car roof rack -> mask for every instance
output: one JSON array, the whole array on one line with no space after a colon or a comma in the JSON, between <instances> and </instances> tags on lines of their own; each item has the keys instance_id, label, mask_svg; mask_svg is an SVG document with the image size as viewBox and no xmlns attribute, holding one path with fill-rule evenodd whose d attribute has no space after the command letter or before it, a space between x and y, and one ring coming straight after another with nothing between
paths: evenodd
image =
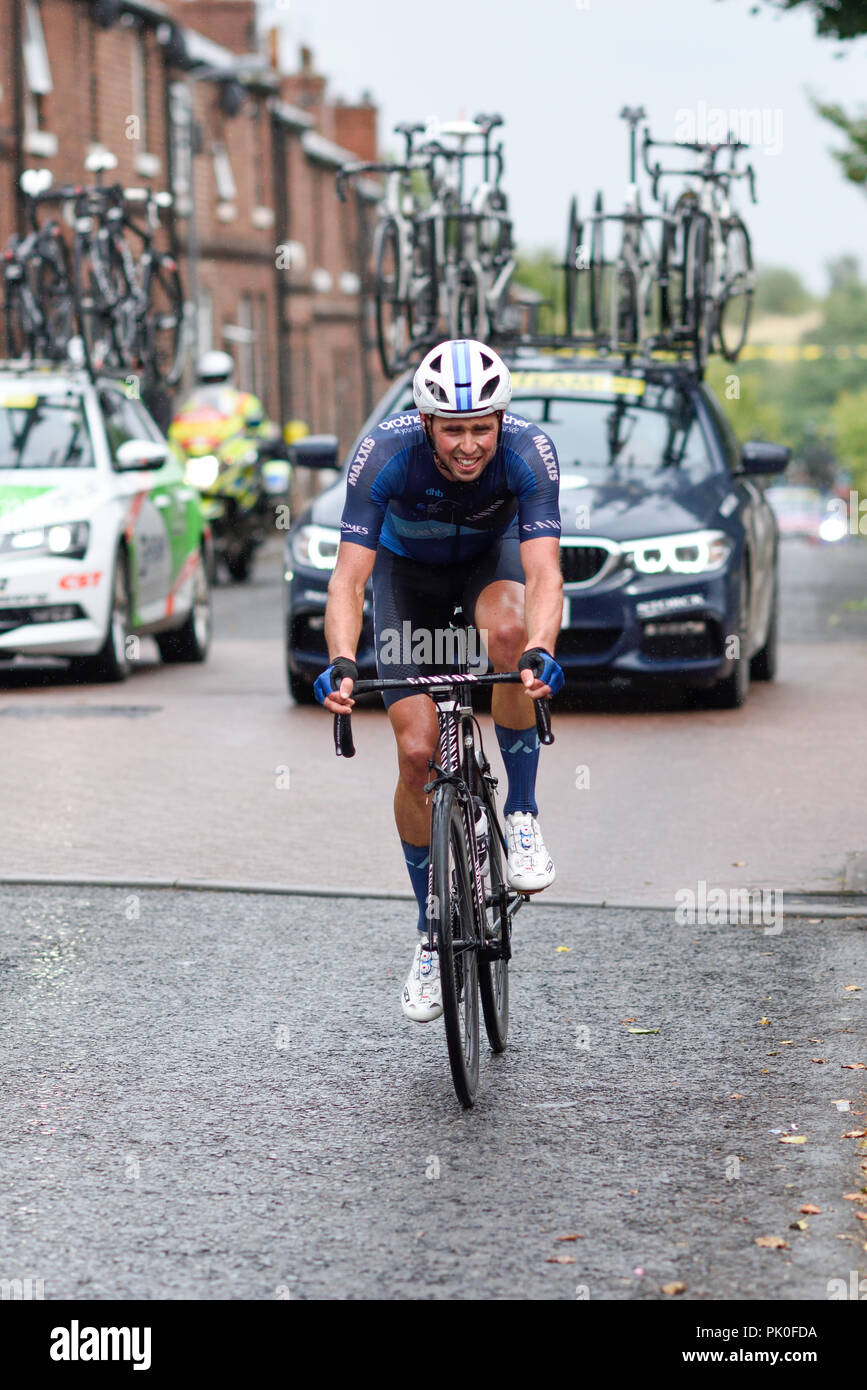
<instances>
[{"instance_id":1,"label":"car roof rack","mask_svg":"<svg viewBox=\"0 0 867 1390\"><path fill-rule=\"evenodd\" d=\"M570 335L491 331L484 340L499 352L511 354L523 351L553 351L567 356L583 358L628 372L635 369L645 375L662 369L677 375L678 379L685 376L700 381L704 375L696 359L692 344L678 343L664 336L648 339L642 348L629 345L612 345L610 338L588 333ZM414 342L404 355L400 370L404 371L417 364L424 354L444 339L440 338Z\"/></svg>"}]
</instances>

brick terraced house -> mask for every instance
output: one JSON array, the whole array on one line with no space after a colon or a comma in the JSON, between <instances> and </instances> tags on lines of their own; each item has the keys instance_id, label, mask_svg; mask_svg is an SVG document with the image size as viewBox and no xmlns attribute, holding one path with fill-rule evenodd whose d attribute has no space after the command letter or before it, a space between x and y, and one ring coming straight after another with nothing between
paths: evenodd
<instances>
[{"instance_id":1,"label":"brick terraced house","mask_svg":"<svg viewBox=\"0 0 867 1390\"><path fill-rule=\"evenodd\" d=\"M359 106L330 101L309 49L301 49L299 72L283 75L257 45L253 0L0 0L0 22L6 40L0 52L0 248L22 223L18 177L25 168L48 168L57 184L85 182L84 158L95 145L107 149L119 159L112 181L172 191L175 204L164 218L166 243L180 261L197 352L219 347L234 353L240 386L261 394L273 419L303 419L313 431L337 432L345 448L384 385L363 316L361 287L377 189L368 184L358 199L337 200L334 173L344 160L377 158L376 108L366 99Z\"/></svg>"}]
</instances>

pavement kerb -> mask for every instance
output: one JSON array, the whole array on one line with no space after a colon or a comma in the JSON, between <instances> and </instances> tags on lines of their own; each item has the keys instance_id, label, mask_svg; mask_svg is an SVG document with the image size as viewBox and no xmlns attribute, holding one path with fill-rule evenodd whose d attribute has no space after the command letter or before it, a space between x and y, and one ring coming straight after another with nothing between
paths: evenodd
<instances>
[{"instance_id":1,"label":"pavement kerb","mask_svg":"<svg viewBox=\"0 0 867 1390\"><path fill-rule=\"evenodd\" d=\"M350 890L316 884L292 885L225 880L185 879L135 877L127 878L93 875L0 875L0 886L54 886L213 892L309 897L358 898L391 901L415 902L409 893L356 888ZM784 894L782 912L783 918L867 918L867 894L838 892L824 895L808 891L793 891ZM676 905L672 902L657 903L613 899L593 900L550 897L547 893L540 900L546 907L671 912ZM805 900L786 905L785 896Z\"/></svg>"}]
</instances>

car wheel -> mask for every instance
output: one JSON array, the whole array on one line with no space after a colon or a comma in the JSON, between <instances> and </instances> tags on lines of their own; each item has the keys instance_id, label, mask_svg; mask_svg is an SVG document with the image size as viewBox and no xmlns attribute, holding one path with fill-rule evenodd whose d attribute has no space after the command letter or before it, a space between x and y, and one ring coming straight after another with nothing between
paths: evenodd
<instances>
[{"instance_id":1,"label":"car wheel","mask_svg":"<svg viewBox=\"0 0 867 1390\"><path fill-rule=\"evenodd\" d=\"M778 593L778 581L775 577L774 589L766 639L764 645L754 656L751 663L751 679L757 681L772 681L776 678L777 667L779 622L778 617L779 598Z\"/></svg>"},{"instance_id":2,"label":"car wheel","mask_svg":"<svg viewBox=\"0 0 867 1390\"><path fill-rule=\"evenodd\" d=\"M746 654L749 638L749 582L746 570L741 575L740 596L737 637L739 654L735 659L734 668L730 675L724 678L711 688L709 694L711 707L725 709L740 708L746 702L750 685L750 661Z\"/></svg>"},{"instance_id":3,"label":"car wheel","mask_svg":"<svg viewBox=\"0 0 867 1390\"><path fill-rule=\"evenodd\" d=\"M255 543L251 540L245 540L237 550L224 556L226 566L233 580L242 581L250 578L255 550Z\"/></svg>"},{"instance_id":4,"label":"car wheel","mask_svg":"<svg viewBox=\"0 0 867 1390\"><path fill-rule=\"evenodd\" d=\"M128 557L122 548L117 554L114 569L112 599L105 641L99 652L92 656L72 659L71 668L81 679L106 683L123 681L129 673L130 663L127 640L130 632L130 593Z\"/></svg>"},{"instance_id":5,"label":"car wheel","mask_svg":"<svg viewBox=\"0 0 867 1390\"><path fill-rule=\"evenodd\" d=\"M182 627L176 630L157 635L156 640L162 661L167 664L180 663L201 663L207 659L212 633L212 612L210 590L207 574L205 557L203 553L195 571L193 602L190 612Z\"/></svg>"},{"instance_id":6,"label":"car wheel","mask_svg":"<svg viewBox=\"0 0 867 1390\"><path fill-rule=\"evenodd\" d=\"M287 664L287 676L289 689L293 699L297 705L308 706L317 704L313 683L297 674Z\"/></svg>"}]
</instances>

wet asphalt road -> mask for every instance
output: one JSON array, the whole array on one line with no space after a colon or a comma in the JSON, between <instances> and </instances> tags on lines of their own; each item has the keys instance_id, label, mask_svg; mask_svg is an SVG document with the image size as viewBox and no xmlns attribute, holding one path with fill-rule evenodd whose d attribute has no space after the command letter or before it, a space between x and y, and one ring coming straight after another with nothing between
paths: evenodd
<instances>
[{"instance_id":1,"label":"wet asphalt road","mask_svg":"<svg viewBox=\"0 0 867 1390\"><path fill-rule=\"evenodd\" d=\"M840 1136L864 1125L867 1071L843 1068L866 1060L864 920L791 921L770 935L760 925L677 927L669 914L528 907L516 919L511 1047L498 1059L484 1051L478 1105L462 1113L451 1090L441 1023L423 1027L402 1020L397 997L411 949L403 904L321 898L8 886L0 889L0 1053L5 1081L0 1109L0 1277L44 1279L45 1299L473 1298L666 1300L660 1285L680 1279L691 1300L828 1298L828 1281L865 1273L865 1202L844 1200L867 1185L867 1142ZM788 1249L758 1248L756 1237L784 1238ZM822 1210L802 1218L805 1202Z\"/></svg>"}]
</instances>

